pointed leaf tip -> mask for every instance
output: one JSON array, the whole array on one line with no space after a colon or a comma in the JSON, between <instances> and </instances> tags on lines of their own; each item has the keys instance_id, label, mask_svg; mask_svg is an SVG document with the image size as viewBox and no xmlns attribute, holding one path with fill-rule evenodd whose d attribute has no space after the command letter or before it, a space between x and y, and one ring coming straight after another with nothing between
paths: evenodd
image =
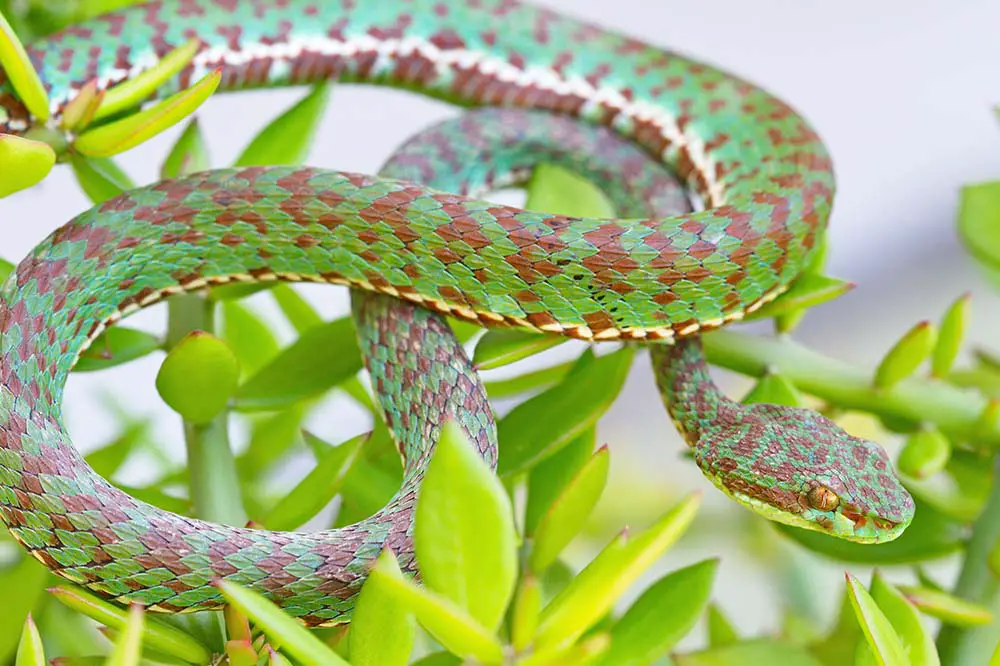
<instances>
[{"instance_id":1,"label":"pointed leaf tip","mask_svg":"<svg viewBox=\"0 0 1000 666\"><path fill-rule=\"evenodd\" d=\"M933 350L936 338L936 329L930 321L922 321L911 328L888 352L876 370L874 381L875 388L887 390L908 377L929 357Z\"/></svg>"},{"instance_id":2,"label":"pointed leaf tip","mask_svg":"<svg viewBox=\"0 0 1000 666\"><path fill-rule=\"evenodd\" d=\"M94 115L94 120L99 120L139 105L148 98L164 83L182 70L191 62L201 47L201 41L195 38L169 52L156 64L147 70L112 87L107 90Z\"/></svg>"},{"instance_id":3,"label":"pointed leaf tip","mask_svg":"<svg viewBox=\"0 0 1000 666\"><path fill-rule=\"evenodd\" d=\"M4 15L0 11L0 66L4 71L18 96L28 110L42 124L50 118L50 112L48 95L24 47Z\"/></svg>"},{"instance_id":4,"label":"pointed leaf tip","mask_svg":"<svg viewBox=\"0 0 1000 666\"><path fill-rule=\"evenodd\" d=\"M74 148L82 154L92 157L106 157L126 151L143 143L179 122L191 114L215 92L221 82L221 66L190 87L167 98L147 109L113 122L93 128L81 134L73 144Z\"/></svg>"},{"instance_id":5,"label":"pointed leaf tip","mask_svg":"<svg viewBox=\"0 0 1000 666\"><path fill-rule=\"evenodd\" d=\"M40 635L30 612L25 620L15 659L15 666L45 666L46 664L44 649Z\"/></svg>"}]
</instances>

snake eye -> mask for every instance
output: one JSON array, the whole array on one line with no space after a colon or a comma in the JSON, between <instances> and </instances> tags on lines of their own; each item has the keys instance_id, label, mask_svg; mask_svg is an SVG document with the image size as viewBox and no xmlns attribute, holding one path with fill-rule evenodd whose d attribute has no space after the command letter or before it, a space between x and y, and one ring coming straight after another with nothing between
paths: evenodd
<instances>
[{"instance_id":1,"label":"snake eye","mask_svg":"<svg viewBox=\"0 0 1000 666\"><path fill-rule=\"evenodd\" d=\"M832 511L837 508L840 502L839 496L827 487L821 485L817 485L810 489L807 495L808 503L815 509L826 512Z\"/></svg>"}]
</instances>

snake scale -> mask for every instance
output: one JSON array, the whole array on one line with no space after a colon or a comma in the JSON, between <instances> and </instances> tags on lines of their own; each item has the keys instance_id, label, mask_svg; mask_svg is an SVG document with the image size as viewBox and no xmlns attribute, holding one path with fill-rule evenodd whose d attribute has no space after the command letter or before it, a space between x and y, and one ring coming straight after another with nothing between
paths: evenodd
<instances>
[{"instance_id":1,"label":"snake scale","mask_svg":"<svg viewBox=\"0 0 1000 666\"><path fill-rule=\"evenodd\" d=\"M831 161L818 135L789 105L756 86L703 63L553 12L510 0L161 0L117 11L30 44L27 50L50 96L54 128L62 111L90 80L106 89L134 76L194 36L203 44L192 64L158 91L162 98L221 66L223 91L306 84L327 79L394 86L466 107L492 107L430 129L398 152L378 177L302 166L215 170L139 187L80 214L37 246L3 285L0 311L0 513L16 539L51 570L107 598L173 613L219 607L215 578L228 578L262 592L310 627L344 621L372 558L389 545L412 571L412 507L441 419L454 417L492 465L496 464L495 426L480 382L440 313L490 326L511 326L592 341L647 344L665 403L707 477L733 499L770 519L864 543L895 539L911 520L915 508L879 445L852 437L811 411L766 405L744 406L725 398L711 382L697 334L741 318L784 291L806 266L825 230L835 188ZM79 354L108 325L171 294L230 281L310 281L349 285L363 353L387 421L401 446L406 472L402 489L384 510L353 526L309 533L273 532L212 524L170 513L131 498L95 474L73 447L60 416L63 387ZM478 198L498 183L515 181L542 156L600 177L630 217L586 220L522 210ZM0 131L22 135L34 122L7 83L0 86ZM704 209L679 211L669 195L671 173L702 198Z\"/></svg>"}]
</instances>

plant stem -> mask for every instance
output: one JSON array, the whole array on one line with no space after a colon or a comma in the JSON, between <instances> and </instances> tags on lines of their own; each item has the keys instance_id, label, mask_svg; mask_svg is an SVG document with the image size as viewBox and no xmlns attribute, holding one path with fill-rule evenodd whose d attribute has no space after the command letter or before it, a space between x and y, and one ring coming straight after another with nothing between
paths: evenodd
<instances>
[{"instance_id":1,"label":"plant stem","mask_svg":"<svg viewBox=\"0 0 1000 666\"><path fill-rule=\"evenodd\" d=\"M986 505L975 523L954 591L955 596L990 607L994 614L994 620L989 624L964 628L943 624L936 641L942 664L987 664L1000 639L1000 583L988 567L988 556L1000 539L1000 485L994 481ZM994 480L1000 468L1000 455L994 460Z\"/></svg>"},{"instance_id":2,"label":"plant stem","mask_svg":"<svg viewBox=\"0 0 1000 666\"><path fill-rule=\"evenodd\" d=\"M802 346L787 338L760 337L719 329L701 337L709 363L747 375L759 377L770 371L780 373L805 392L836 404L839 408L854 409L885 417L935 425L955 441L968 441L1000 447L1000 426L996 419L982 420L982 415L988 404L987 400L975 392L958 388L941 380L918 377L911 377L886 390L874 389L871 371L836 360Z\"/></svg>"},{"instance_id":3,"label":"plant stem","mask_svg":"<svg viewBox=\"0 0 1000 666\"><path fill-rule=\"evenodd\" d=\"M237 526L245 525L248 519L242 503L235 460L231 451L228 435L229 411L225 410L208 424L184 423L184 429L191 496L196 516L210 521ZM196 294L180 294L168 300L167 348L171 348L192 331L212 332L214 320L214 303Z\"/></svg>"}]
</instances>

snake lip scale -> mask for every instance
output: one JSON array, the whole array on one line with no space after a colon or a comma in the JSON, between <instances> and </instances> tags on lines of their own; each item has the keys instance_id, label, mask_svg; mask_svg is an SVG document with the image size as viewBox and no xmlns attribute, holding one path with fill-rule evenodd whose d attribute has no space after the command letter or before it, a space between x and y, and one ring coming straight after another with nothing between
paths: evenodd
<instances>
[{"instance_id":1,"label":"snake lip scale","mask_svg":"<svg viewBox=\"0 0 1000 666\"><path fill-rule=\"evenodd\" d=\"M830 157L815 130L789 105L759 87L704 63L555 12L510 0L272 0L160 0L116 11L26 46L51 101L53 130L66 106L93 80L103 90L133 77L194 36L203 44L193 62L155 93L161 99L221 66L223 92L310 84L327 79L395 87L475 109L421 133L397 152L378 176L307 167L220 168L134 188L77 216L37 245L1 287L0 324L0 515L16 539L51 570L105 597L170 613L218 608L223 601L212 582L222 577L262 592L308 626L344 622L372 561L383 548L392 548L404 570L413 573L412 513L420 481L444 419L454 419L492 467L497 463L496 425L480 380L441 313L492 326L511 326L586 340L646 342L664 403L704 474L730 498L771 520L857 542L878 543L898 538L914 516L913 500L892 473L886 452L809 410L731 402L712 383L697 334L739 319L784 291L808 266L829 217L835 186ZM241 529L180 516L138 501L95 474L72 445L62 420L63 387L80 353L109 325L172 294L230 281L310 281L349 285L359 344L387 425L403 454L404 484L384 508L351 526L309 533ZM542 153L590 173L616 194L621 219L573 218L504 206L471 195L527 172ZM0 73L0 131L23 135L35 122ZM706 203L700 211L666 201L676 177Z\"/></svg>"}]
</instances>

